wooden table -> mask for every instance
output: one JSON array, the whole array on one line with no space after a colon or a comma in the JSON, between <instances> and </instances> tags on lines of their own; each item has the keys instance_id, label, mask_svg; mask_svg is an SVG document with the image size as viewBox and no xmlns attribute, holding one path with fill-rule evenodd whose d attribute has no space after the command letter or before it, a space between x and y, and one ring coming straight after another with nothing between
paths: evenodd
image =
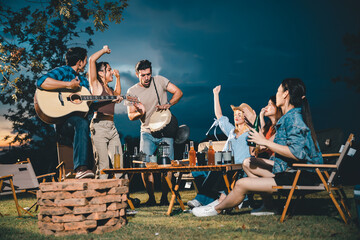
<instances>
[{"instance_id":1,"label":"wooden table","mask_svg":"<svg viewBox=\"0 0 360 240\"><path fill-rule=\"evenodd\" d=\"M165 179L167 183L172 194L171 200L168 208L167 215L170 215L176 199L177 199L179 203L182 210L185 210L185 207L181 199L179 192L179 188L182 176L183 173L187 173L199 171L221 171L228 191L229 193L231 190L229 182L227 175L227 172L234 171L242 169L242 164L230 164L226 165L218 165L196 166L181 166L177 167L169 166L161 166L154 168L133 168L111 169L104 169L100 172L103 174L111 174L125 173L129 175L129 181L131 181L134 174L137 173L160 173L175 172L179 172L179 176L177 179L174 188L170 180L167 176ZM131 209L135 209L130 199L129 198L128 202Z\"/></svg>"}]
</instances>

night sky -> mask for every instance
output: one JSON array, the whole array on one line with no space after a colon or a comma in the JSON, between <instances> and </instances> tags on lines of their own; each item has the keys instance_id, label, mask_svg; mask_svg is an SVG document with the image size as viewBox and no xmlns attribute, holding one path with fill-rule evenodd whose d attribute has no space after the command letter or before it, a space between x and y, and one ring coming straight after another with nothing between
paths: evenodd
<instances>
[{"instance_id":1,"label":"night sky","mask_svg":"<svg viewBox=\"0 0 360 240\"><path fill-rule=\"evenodd\" d=\"M339 126L344 129L346 136L350 131L360 135L359 112L360 94L347 87L345 83L334 83L330 80L338 76L352 76L345 64L347 57L351 56L347 51L342 41L344 35L348 33L357 34L360 30L360 1L284 1L247 1L243 0L223 1L179 1L157 0L152 1L138 0L130 1L124 15L124 21L119 25L111 24L110 29L103 33L97 31L93 38L95 45L89 51L89 56L107 44L113 52L109 55L103 56L101 60L108 61L112 67L120 70L123 93L139 80L135 77L134 66L140 59L149 59L153 64L153 72L166 77L183 91L184 96L171 110L178 119L179 124L187 124L190 128L190 138L198 141L203 139L214 118L212 89L217 85L222 84L220 99L223 113L233 121L230 104L237 105L246 102L258 112L266 105L269 97L275 94L278 86L284 78L293 77L301 78L307 86L307 95L312 111L316 131ZM125 105L117 105L115 120L117 128L123 137L127 135L139 136L139 121L134 122L128 121ZM82 46L87 39L77 39L72 46ZM3 122L0 135L7 131L9 125ZM4 113L4 106L0 113Z\"/></svg>"}]
</instances>

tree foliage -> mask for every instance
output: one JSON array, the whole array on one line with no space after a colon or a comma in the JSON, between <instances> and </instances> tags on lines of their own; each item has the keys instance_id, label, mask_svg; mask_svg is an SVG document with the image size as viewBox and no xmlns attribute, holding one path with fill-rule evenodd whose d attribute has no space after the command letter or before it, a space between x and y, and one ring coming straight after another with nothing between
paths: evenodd
<instances>
[{"instance_id":1,"label":"tree foliage","mask_svg":"<svg viewBox=\"0 0 360 240\"><path fill-rule=\"evenodd\" d=\"M95 31L104 31L109 28L108 22L120 23L123 19L122 15L124 10L128 5L126 0L120 0L108 2L96 0L40 0L24 1L32 6L11 8L8 1L0 0L0 82L1 88L0 101L10 107L4 117L12 122L13 131L15 135L11 143L16 142L37 148L50 149L49 144L54 147L54 131L53 127L42 122L38 119L34 110L33 99L35 88L35 82L41 75L54 68L65 64L64 57L68 47L75 45L90 48L93 44L91 37ZM80 44L76 42L80 38L86 40Z\"/></svg>"},{"instance_id":2,"label":"tree foliage","mask_svg":"<svg viewBox=\"0 0 360 240\"><path fill-rule=\"evenodd\" d=\"M338 77L334 78L333 81L336 82L345 82L350 87L355 87L355 91L359 93L360 93L360 32L357 34L346 34L343 38L343 42L345 46L347 51L352 55L346 59L346 63L345 66L347 66L352 74L352 76Z\"/></svg>"}]
</instances>

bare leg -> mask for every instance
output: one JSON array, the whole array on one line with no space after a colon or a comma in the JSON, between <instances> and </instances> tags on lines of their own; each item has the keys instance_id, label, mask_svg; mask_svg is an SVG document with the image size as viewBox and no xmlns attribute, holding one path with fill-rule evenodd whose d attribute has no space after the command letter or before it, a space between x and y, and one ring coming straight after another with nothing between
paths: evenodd
<instances>
[{"instance_id":1,"label":"bare leg","mask_svg":"<svg viewBox=\"0 0 360 240\"><path fill-rule=\"evenodd\" d=\"M223 193L222 192L218 200L220 204L224 199L225 199L227 195Z\"/></svg>"},{"instance_id":2,"label":"bare leg","mask_svg":"<svg viewBox=\"0 0 360 240\"><path fill-rule=\"evenodd\" d=\"M272 193L276 191L276 190L271 187L276 186L276 182L275 182L274 178L242 178L236 182L236 184L234 188L224 200L219 204L215 207L215 210L220 213L221 211L225 209L232 208L239 205L244 199L246 194L252 192L257 192Z\"/></svg>"},{"instance_id":3,"label":"bare leg","mask_svg":"<svg viewBox=\"0 0 360 240\"><path fill-rule=\"evenodd\" d=\"M243 169L249 177L274 177L274 173L273 175L272 170L274 163L274 161L268 159L258 158L248 158L244 160L243 165Z\"/></svg>"},{"instance_id":4,"label":"bare leg","mask_svg":"<svg viewBox=\"0 0 360 240\"><path fill-rule=\"evenodd\" d=\"M156 202L154 194L154 178L152 173L148 174L149 173L142 173L141 175L147 192L149 196L149 198L148 202L154 201L155 202Z\"/></svg>"},{"instance_id":5,"label":"bare leg","mask_svg":"<svg viewBox=\"0 0 360 240\"><path fill-rule=\"evenodd\" d=\"M167 196L169 191L169 187L165 179L164 178L166 177L170 179L170 181L172 177L172 173L170 172L168 172L167 175L162 174L161 179L162 192L161 201L160 203L163 204L168 204L168 200Z\"/></svg>"}]
</instances>

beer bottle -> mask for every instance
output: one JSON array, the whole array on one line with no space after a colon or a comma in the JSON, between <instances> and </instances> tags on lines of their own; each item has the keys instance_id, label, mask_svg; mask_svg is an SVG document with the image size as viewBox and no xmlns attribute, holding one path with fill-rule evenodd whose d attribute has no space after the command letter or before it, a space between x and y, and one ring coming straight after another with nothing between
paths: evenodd
<instances>
[{"instance_id":1,"label":"beer bottle","mask_svg":"<svg viewBox=\"0 0 360 240\"><path fill-rule=\"evenodd\" d=\"M187 143L185 146L185 150L183 154L183 159L188 159L189 157L189 146Z\"/></svg>"},{"instance_id":2,"label":"beer bottle","mask_svg":"<svg viewBox=\"0 0 360 240\"><path fill-rule=\"evenodd\" d=\"M191 166L195 166L196 164L196 152L194 148L194 142L192 141L190 141L189 159L189 165Z\"/></svg>"},{"instance_id":3,"label":"beer bottle","mask_svg":"<svg viewBox=\"0 0 360 240\"><path fill-rule=\"evenodd\" d=\"M213 148L213 144L211 139L209 142L209 147L207 156L208 158L208 165L215 165L215 150Z\"/></svg>"},{"instance_id":4,"label":"beer bottle","mask_svg":"<svg viewBox=\"0 0 360 240\"><path fill-rule=\"evenodd\" d=\"M255 129L255 131L259 132L260 121L259 116L260 115L257 115L255 120L253 128ZM248 146L255 147L256 147L256 144L253 142L248 142Z\"/></svg>"},{"instance_id":5,"label":"beer bottle","mask_svg":"<svg viewBox=\"0 0 360 240\"><path fill-rule=\"evenodd\" d=\"M121 162L120 159L119 146L115 146L114 162L114 168L117 169L121 168L120 163Z\"/></svg>"}]
</instances>

